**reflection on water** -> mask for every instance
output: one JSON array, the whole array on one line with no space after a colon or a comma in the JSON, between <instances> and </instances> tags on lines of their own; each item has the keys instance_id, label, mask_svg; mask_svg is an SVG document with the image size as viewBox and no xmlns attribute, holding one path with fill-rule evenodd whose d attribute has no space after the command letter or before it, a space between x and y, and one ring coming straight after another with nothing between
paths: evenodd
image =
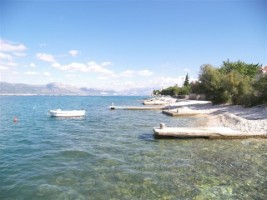
<instances>
[{"instance_id":1,"label":"reflection on water","mask_svg":"<svg viewBox=\"0 0 267 200\"><path fill-rule=\"evenodd\" d=\"M259 139L237 140L207 140L203 139L187 140L172 139L164 140L156 140L153 136L152 128L163 122L170 126L193 126L198 122L198 118L173 118L163 115L158 111L113 111L107 110L112 101L117 105L140 105L139 98L131 97L0 97L2 113L0 131L0 199L264 199L267 195L267 140ZM64 110L63 104L75 109L81 105L86 109L87 116L82 119L66 119L50 118L46 111L52 108L60 107ZM31 110L30 102L34 102L37 108L32 112L25 112ZM12 121L14 114L20 119L15 126ZM17 111L7 106L12 102Z\"/></svg>"}]
</instances>

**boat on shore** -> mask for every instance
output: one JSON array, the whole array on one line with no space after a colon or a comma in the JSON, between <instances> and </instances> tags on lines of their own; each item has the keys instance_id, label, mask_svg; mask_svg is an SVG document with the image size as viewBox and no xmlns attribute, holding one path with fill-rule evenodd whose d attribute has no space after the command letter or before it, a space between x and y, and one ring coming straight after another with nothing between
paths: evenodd
<instances>
[{"instance_id":1,"label":"boat on shore","mask_svg":"<svg viewBox=\"0 0 267 200\"><path fill-rule=\"evenodd\" d=\"M56 110L50 110L49 112L52 118L53 117L80 117L85 116L85 110L64 110L58 109Z\"/></svg>"}]
</instances>

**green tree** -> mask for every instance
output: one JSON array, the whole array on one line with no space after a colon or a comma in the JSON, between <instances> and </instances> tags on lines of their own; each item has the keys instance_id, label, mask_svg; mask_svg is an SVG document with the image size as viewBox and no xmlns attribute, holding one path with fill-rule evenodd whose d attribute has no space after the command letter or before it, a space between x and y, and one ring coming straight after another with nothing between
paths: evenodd
<instances>
[{"instance_id":1,"label":"green tree","mask_svg":"<svg viewBox=\"0 0 267 200\"><path fill-rule=\"evenodd\" d=\"M179 91L178 95L189 95L191 90L190 86L188 85L189 86L184 86L179 89Z\"/></svg>"},{"instance_id":2,"label":"green tree","mask_svg":"<svg viewBox=\"0 0 267 200\"><path fill-rule=\"evenodd\" d=\"M253 78L258 74L261 68L261 65L259 64L247 64L244 62L240 61L234 62L230 62L228 59L227 61L223 61L223 63L219 70L223 73L225 74L229 74L231 72L235 71L239 73L244 76L247 76L252 79Z\"/></svg>"},{"instance_id":3,"label":"green tree","mask_svg":"<svg viewBox=\"0 0 267 200\"><path fill-rule=\"evenodd\" d=\"M189 79L188 72L185 78L185 80L183 86L187 87L188 85L189 87Z\"/></svg>"},{"instance_id":4,"label":"green tree","mask_svg":"<svg viewBox=\"0 0 267 200\"><path fill-rule=\"evenodd\" d=\"M202 88L202 86L201 82L197 81L195 82L191 82L190 84L191 92L197 94L203 94L204 92Z\"/></svg>"},{"instance_id":5,"label":"green tree","mask_svg":"<svg viewBox=\"0 0 267 200\"><path fill-rule=\"evenodd\" d=\"M153 95L157 95L161 94L160 90L153 90Z\"/></svg>"},{"instance_id":6,"label":"green tree","mask_svg":"<svg viewBox=\"0 0 267 200\"><path fill-rule=\"evenodd\" d=\"M223 84L226 90L227 94L227 95L229 98L229 103L240 105L247 105L247 98L252 95L252 86L250 78L248 76L244 76L239 73L240 72L234 71L232 71L225 76L224 77Z\"/></svg>"},{"instance_id":7,"label":"green tree","mask_svg":"<svg viewBox=\"0 0 267 200\"><path fill-rule=\"evenodd\" d=\"M267 74L259 74L262 65L256 64L247 64L241 61L232 62L228 60L223 62L222 66L220 68L216 68L209 64L203 65L201 67L199 78L199 82L191 83L189 85L189 78L187 73L183 87L179 88L178 86L169 87L161 91L161 95L169 95L173 96L178 94L181 95L185 95L191 92L201 94L199 93L205 94L207 99L213 101L211 102L215 104L222 103L230 103L239 105L250 106L263 103L267 104Z\"/></svg>"},{"instance_id":8,"label":"green tree","mask_svg":"<svg viewBox=\"0 0 267 200\"><path fill-rule=\"evenodd\" d=\"M261 68L261 64L248 64L244 62L240 61L235 62L231 62L228 60L223 62L223 64L219 69L220 72L225 75L226 78L224 84L227 90L228 95L230 99L230 102L234 104L246 106L251 106L256 104L256 99L254 94L253 93L253 82L256 77L259 73Z\"/></svg>"},{"instance_id":9,"label":"green tree","mask_svg":"<svg viewBox=\"0 0 267 200\"><path fill-rule=\"evenodd\" d=\"M261 76L253 85L256 91L255 90L256 95L255 93L257 100L257 104L267 104L267 74L266 74L262 76Z\"/></svg>"},{"instance_id":10,"label":"green tree","mask_svg":"<svg viewBox=\"0 0 267 200\"><path fill-rule=\"evenodd\" d=\"M172 87L167 87L169 88L164 89L161 91L161 95L168 95L173 96L178 95L179 91L179 87L177 86L170 86Z\"/></svg>"},{"instance_id":11,"label":"green tree","mask_svg":"<svg viewBox=\"0 0 267 200\"><path fill-rule=\"evenodd\" d=\"M202 66L201 67L201 71L199 77L199 79L201 83L202 88L208 100L210 100L215 104L222 103L226 103L229 99L226 89L224 86L223 82L225 76L221 74L219 70L211 65L207 64Z\"/></svg>"}]
</instances>

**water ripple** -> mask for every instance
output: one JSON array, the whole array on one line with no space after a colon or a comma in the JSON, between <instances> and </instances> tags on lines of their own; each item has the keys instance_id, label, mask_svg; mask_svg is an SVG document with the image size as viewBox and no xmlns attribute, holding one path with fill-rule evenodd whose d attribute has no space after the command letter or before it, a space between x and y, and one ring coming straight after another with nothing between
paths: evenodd
<instances>
[{"instance_id":1,"label":"water ripple","mask_svg":"<svg viewBox=\"0 0 267 200\"><path fill-rule=\"evenodd\" d=\"M266 179L267 169L267 141L255 139L243 140L207 140L203 139L189 140L158 140L154 138L152 128L157 126L161 123L165 123L169 126L192 126L197 123L197 118L173 118L163 115L158 111L111 111L107 108L112 102L116 105L141 105L140 97L39 97L0 97L1 114L0 119L0 199L114 199L232 199L264 199L267 195ZM51 118L48 114L48 110L57 108L66 109L78 109L82 107L86 110L86 118ZM18 123L13 122L14 115L18 118Z\"/></svg>"}]
</instances>

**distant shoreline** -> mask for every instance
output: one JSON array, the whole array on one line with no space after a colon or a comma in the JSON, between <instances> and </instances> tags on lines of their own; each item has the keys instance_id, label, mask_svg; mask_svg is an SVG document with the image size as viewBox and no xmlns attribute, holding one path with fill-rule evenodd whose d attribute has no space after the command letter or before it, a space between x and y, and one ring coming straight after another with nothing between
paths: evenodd
<instances>
[{"instance_id":1,"label":"distant shoreline","mask_svg":"<svg viewBox=\"0 0 267 200\"><path fill-rule=\"evenodd\" d=\"M14 95L19 96L33 96L37 95L42 96L46 95L53 96L74 96L72 95L79 96L147 96L151 94L152 88L133 88L126 90L118 91L111 89L102 89L83 87L77 87L60 83L50 83L43 85L34 85L19 83L14 83L0 82L0 96L10 96Z\"/></svg>"},{"instance_id":2,"label":"distant shoreline","mask_svg":"<svg viewBox=\"0 0 267 200\"><path fill-rule=\"evenodd\" d=\"M149 95L122 95L120 94L116 95L118 94L110 95L100 95L102 94L91 95L87 94L89 95L75 94L0 94L0 96L69 96L86 97L128 97L126 96L131 97L146 97Z\"/></svg>"},{"instance_id":3,"label":"distant shoreline","mask_svg":"<svg viewBox=\"0 0 267 200\"><path fill-rule=\"evenodd\" d=\"M102 96L100 95L87 95L71 94L0 94L0 96ZM104 94L103 96L105 96Z\"/></svg>"}]
</instances>

